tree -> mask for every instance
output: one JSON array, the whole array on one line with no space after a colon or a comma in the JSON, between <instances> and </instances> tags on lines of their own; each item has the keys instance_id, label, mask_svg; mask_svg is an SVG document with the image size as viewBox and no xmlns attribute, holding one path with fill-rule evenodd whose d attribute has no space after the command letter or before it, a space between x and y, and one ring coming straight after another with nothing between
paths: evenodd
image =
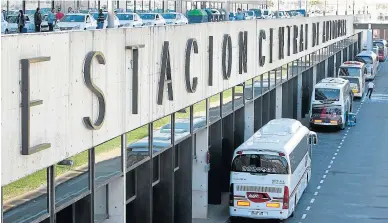
<instances>
[{"instance_id":1,"label":"tree","mask_svg":"<svg viewBox=\"0 0 388 223\"><path fill-rule=\"evenodd\" d=\"M309 0L309 5L312 6L318 6L322 5L322 4L321 0Z\"/></svg>"}]
</instances>

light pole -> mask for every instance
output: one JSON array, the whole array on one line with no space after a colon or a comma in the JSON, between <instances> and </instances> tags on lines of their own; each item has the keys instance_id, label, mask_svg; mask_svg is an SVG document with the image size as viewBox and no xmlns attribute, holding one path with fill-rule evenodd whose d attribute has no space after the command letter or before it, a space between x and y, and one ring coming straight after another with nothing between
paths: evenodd
<instances>
[{"instance_id":1,"label":"light pole","mask_svg":"<svg viewBox=\"0 0 388 223\"><path fill-rule=\"evenodd\" d=\"M337 6L336 15L338 15L339 5L339 0L337 0Z\"/></svg>"},{"instance_id":2,"label":"light pole","mask_svg":"<svg viewBox=\"0 0 388 223\"><path fill-rule=\"evenodd\" d=\"M325 0L324 5L324 10L323 14L325 17L326 13L327 5L327 0Z\"/></svg>"}]
</instances>

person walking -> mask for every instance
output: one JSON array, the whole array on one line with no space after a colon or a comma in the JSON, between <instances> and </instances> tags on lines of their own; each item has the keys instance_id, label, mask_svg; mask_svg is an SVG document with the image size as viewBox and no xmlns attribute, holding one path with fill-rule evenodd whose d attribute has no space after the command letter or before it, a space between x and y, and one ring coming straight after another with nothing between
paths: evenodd
<instances>
[{"instance_id":1,"label":"person walking","mask_svg":"<svg viewBox=\"0 0 388 223\"><path fill-rule=\"evenodd\" d=\"M52 7L51 11L48 12L48 16L47 18L49 29L49 31L53 31L53 28L55 24L56 17L54 13L55 13L55 9L53 8Z\"/></svg>"},{"instance_id":2,"label":"person walking","mask_svg":"<svg viewBox=\"0 0 388 223\"><path fill-rule=\"evenodd\" d=\"M24 10L19 10L19 14L17 18L19 19L17 19L18 23L18 29L19 33L22 33L23 31L23 29L25 25L25 17L23 11Z\"/></svg>"},{"instance_id":3,"label":"person walking","mask_svg":"<svg viewBox=\"0 0 388 223\"><path fill-rule=\"evenodd\" d=\"M99 12L97 20L97 29L103 29L104 25L105 18L103 13L101 8L100 10L99 8Z\"/></svg>"},{"instance_id":4,"label":"person walking","mask_svg":"<svg viewBox=\"0 0 388 223\"><path fill-rule=\"evenodd\" d=\"M238 7L237 12L235 16L235 20L245 20L245 15L242 11L240 7L239 9Z\"/></svg>"},{"instance_id":5,"label":"person walking","mask_svg":"<svg viewBox=\"0 0 388 223\"><path fill-rule=\"evenodd\" d=\"M368 84L368 90L366 96L368 97L369 94L369 99L371 99L372 91L373 93L375 85L371 80Z\"/></svg>"},{"instance_id":6,"label":"person walking","mask_svg":"<svg viewBox=\"0 0 388 223\"><path fill-rule=\"evenodd\" d=\"M41 25L42 21L41 12L40 14L40 10L39 6L36 10L36 11L34 15L35 33L36 32L40 32Z\"/></svg>"}]
</instances>

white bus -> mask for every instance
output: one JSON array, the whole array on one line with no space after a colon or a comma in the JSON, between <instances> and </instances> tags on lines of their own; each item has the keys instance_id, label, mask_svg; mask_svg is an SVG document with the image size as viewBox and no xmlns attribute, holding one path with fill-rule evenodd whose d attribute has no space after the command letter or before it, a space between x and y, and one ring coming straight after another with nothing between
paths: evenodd
<instances>
[{"instance_id":1,"label":"white bus","mask_svg":"<svg viewBox=\"0 0 388 223\"><path fill-rule=\"evenodd\" d=\"M348 115L352 110L353 100L353 94L351 90L349 81L345 79L341 78L325 78L315 85L313 90L311 100L310 115L310 127L323 126L333 126L338 127L343 130L346 126Z\"/></svg>"},{"instance_id":2,"label":"white bus","mask_svg":"<svg viewBox=\"0 0 388 223\"><path fill-rule=\"evenodd\" d=\"M363 51L356 55L355 60L360 62L365 63L365 64L367 68L366 80L374 80L375 76L377 73L379 65L379 62L377 54L371 51Z\"/></svg>"},{"instance_id":3,"label":"white bus","mask_svg":"<svg viewBox=\"0 0 388 223\"><path fill-rule=\"evenodd\" d=\"M264 219L286 219L292 217L298 203L309 182L311 175L311 167L312 145L317 144L317 133L310 131L297 120L284 118L271 120L250 138L235 150L232 160L230 178L230 198L229 211L232 218L243 217L241 218Z\"/></svg>"},{"instance_id":4,"label":"white bus","mask_svg":"<svg viewBox=\"0 0 388 223\"><path fill-rule=\"evenodd\" d=\"M367 71L366 65L364 63L356 61L345 61L340 67L338 71L338 77L349 80L351 89L354 94L355 98L356 97L362 98L364 94L365 90L365 82Z\"/></svg>"}]
</instances>

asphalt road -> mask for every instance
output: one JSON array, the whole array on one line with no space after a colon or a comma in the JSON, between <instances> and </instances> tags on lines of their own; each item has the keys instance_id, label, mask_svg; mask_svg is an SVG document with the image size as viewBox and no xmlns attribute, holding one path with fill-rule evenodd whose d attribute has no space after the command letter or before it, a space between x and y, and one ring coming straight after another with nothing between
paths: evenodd
<instances>
[{"instance_id":1,"label":"asphalt road","mask_svg":"<svg viewBox=\"0 0 388 223\"><path fill-rule=\"evenodd\" d=\"M312 178L298 206L294 217L284 221L286 223L388 223L388 167L387 163L388 149L388 62L381 64L380 71L374 82L376 86L374 94L371 99L365 98L359 101L355 101L354 111L357 115L357 125L342 131L328 130L318 129L319 144L313 150ZM239 220L243 223L267 223L279 221L262 220L258 221L250 220Z\"/></svg>"}]
</instances>

